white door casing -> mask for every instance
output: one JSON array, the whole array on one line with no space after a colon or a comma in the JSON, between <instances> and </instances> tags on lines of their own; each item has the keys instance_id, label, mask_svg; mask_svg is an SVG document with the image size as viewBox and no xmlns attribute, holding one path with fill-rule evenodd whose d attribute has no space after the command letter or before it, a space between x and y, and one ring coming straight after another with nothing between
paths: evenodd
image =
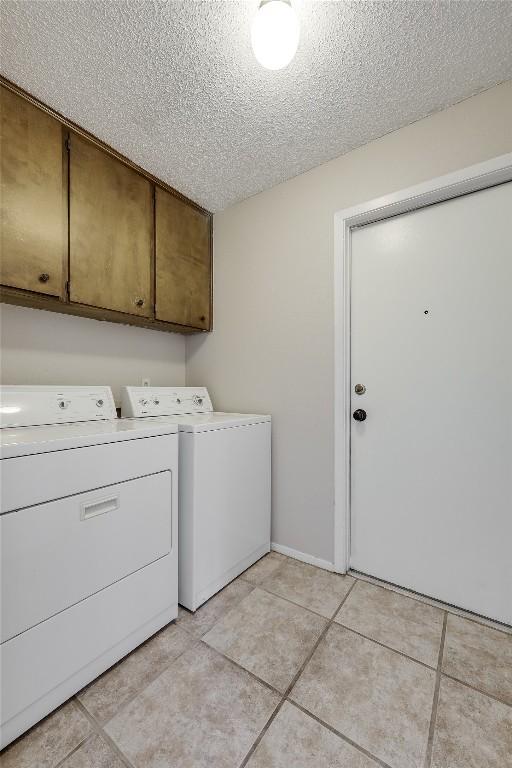
<instances>
[{"instance_id":1,"label":"white door casing","mask_svg":"<svg viewBox=\"0 0 512 768\"><path fill-rule=\"evenodd\" d=\"M512 153L415 187L336 214L335 225L335 393L335 571L346 572L349 563L350 519L350 453L351 397L350 346L352 244L352 233L355 228L446 200L510 180L512 176Z\"/></svg>"}]
</instances>

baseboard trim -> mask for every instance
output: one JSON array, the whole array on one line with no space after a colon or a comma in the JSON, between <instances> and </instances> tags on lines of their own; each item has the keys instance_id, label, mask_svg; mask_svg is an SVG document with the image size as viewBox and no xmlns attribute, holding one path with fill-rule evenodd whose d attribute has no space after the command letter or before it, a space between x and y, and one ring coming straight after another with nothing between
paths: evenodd
<instances>
[{"instance_id":1,"label":"baseboard trim","mask_svg":"<svg viewBox=\"0 0 512 768\"><path fill-rule=\"evenodd\" d=\"M329 571L334 571L334 564L326 560L312 556L312 555L272 542L271 545L271 550L297 560L323 569Z\"/></svg>"}]
</instances>

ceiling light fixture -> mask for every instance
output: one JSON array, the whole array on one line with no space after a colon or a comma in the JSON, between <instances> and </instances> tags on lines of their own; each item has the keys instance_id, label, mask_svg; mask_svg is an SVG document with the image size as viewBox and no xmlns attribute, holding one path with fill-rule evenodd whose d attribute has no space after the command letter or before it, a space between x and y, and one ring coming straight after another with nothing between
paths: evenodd
<instances>
[{"instance_id":1,"label":"ceiling light fixture","mask_svg":"<svg viewBox=\"0 0 512 768\"><path fill-rule=\"evenodd\" d=\"M271 70L277 70L286 67L294 57L298 47L300 28L298 18L289 0L262 0L252 23L251 36L253 51L258 62L264 67Z\"/></svg>"}]
</instances>

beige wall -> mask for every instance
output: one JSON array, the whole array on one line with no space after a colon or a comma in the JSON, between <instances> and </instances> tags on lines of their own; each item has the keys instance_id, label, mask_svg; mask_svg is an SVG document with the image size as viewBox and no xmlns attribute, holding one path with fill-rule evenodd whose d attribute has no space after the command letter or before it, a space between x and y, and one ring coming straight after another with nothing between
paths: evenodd
<instances>
[{"instance_id":1,"label":"beige wall","mask_svg":"<svg viewBox=\"0 0 512 768\"><path fill-rule=\"evenodd\" d=\"M49 312L0 304L1 334L1 382L7 384L106 384L112 387L117 404L119 404L119 387L124 384L140 384L143 377L149 377L154 385L183 385L185 381L185 340L183 336Z\"/></svg>"},{"instance_id":2,"label":"beige wall","mask_svg":"<svg viewBox=\"0 0 512 768\"><path fill-rule=\"evenodd\" d=\"M336 211L507 152L512 151L512 80L395 132L215 215L215 331L210 335L187 339L187 384L207 384L217 409L269 412L273 417L273 541L323 560L333 561L333 215Z\"/></svg>"}]
</instances>

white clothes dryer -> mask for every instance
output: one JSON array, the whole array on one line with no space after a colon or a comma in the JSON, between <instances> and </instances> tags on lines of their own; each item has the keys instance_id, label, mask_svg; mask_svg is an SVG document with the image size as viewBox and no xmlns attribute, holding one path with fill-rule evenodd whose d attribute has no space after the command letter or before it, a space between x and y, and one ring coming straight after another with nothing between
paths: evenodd
<instances>
[{"instance_id":1,"label":"white clothes dryer","mask_svg":"<svg viewBox=\"0 0 512 768\"><path fill-rule=\"evenodd\" d=\"M118 419L110 387L4 386L0 388L1 560L0 670L1 674L0 744L2 748L177 616L178 549L177 545L178 467L178 430L175 424Z\"/></svg>"}]
</instances>

